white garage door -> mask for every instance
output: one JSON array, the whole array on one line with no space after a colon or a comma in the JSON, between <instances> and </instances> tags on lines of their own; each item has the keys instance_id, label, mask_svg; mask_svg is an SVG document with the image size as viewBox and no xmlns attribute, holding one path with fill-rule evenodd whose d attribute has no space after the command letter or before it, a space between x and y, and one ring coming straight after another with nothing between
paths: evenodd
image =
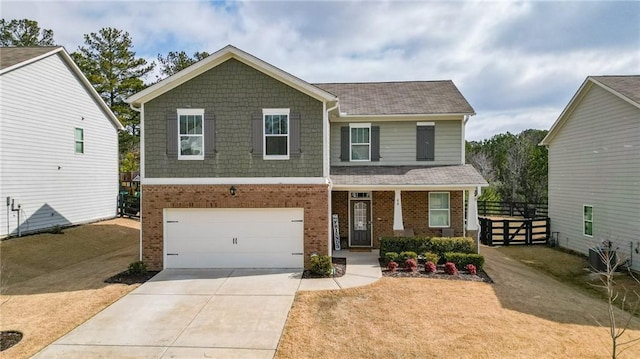
<instances>
[{"instance_id":1,"label":"white garage door","mask_svg":"<svg viewBox=\"0 0 640 359\"><path fill-rule=\"evenodd\" d=\"M164 268L303 268L303 259L304 213L302 208L270 208L266 209L164 209Z\"/></svg>"}]
</instances>

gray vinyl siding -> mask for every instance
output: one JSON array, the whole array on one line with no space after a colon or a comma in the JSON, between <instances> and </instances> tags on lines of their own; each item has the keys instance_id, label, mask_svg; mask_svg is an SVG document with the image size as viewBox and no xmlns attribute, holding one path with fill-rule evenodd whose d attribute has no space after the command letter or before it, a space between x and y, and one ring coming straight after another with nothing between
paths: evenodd
<instances>
[{"instance_id":1,"label":"gray vinyl siding","mask_svg":"<svg viewBox=\"0 0 640 359\"><path fill-rule=\"evenodd\" d=\"M426 166L461 165L463 139L462 134L462 121L449 120L445 121L435 121L435 161L416 161L416 137L417 121L397 122L371 122L371 126L380 126L380 161L366 162L356 162L340 161L340 154L341 142L340 129L344 126L349 126L349 123L331 123L330 138L331 166L347 166L351 165L360 166L364 165L371 166L387 166L391 165Z\"/></svg>"},{"instance_id":2,"label":"gray vinyl siding","mask_svg":"<svg viewBox=\"0 0 640 359\"><path fill-rule=\"evenodd\" d=\"M145 176L151 178L199 177L203 178L226 177L321 177L323 173L323 143L322 139L323 107L322 103L279 81L234 59L231 59L144 104L144 124ZM217 153L213 156L205 156L204 160L187 161L166 157L166 117L169 112L175 112L177 108L205 108L205 118L211 111L215 116L215 146ZM302 153L287 160L266 160L251 153L252 147L252 114L261 113L263 108L289 108L291 114L300 114L301 144Z\"/></svg>"},{"instance_id":3,"label":"gray vinyl siding","mask_svg":"<svg viewBox=\"0 0 640 359\"><path fill-rule=\"evenodd\" d=\"M15 204L21 206L20 217L20 229L22 233L38 231L57 225L63 226L88 222L115 217L118 191L118 142L117 131L111 121L82 82L68 66L60 55L55 54L9 72L0 76L0 194L3 204L0 214L0 237L17 234L18 224L18 212L7 211L5 204L6 196L15 199ZM75 154L75 128L82 128L84 132L84 154Z\"/></svg>"},{"instance_id":4,"label":"gray vinyl siding","mask_svg":"<svg viewBox=\"0 0 640 359\"><path fill-rule=\"evenodd\" d=\"M549 147L549 211L552 232L559 232L559 242L561 246L587 254L589 247L605 239L618 242L619 251L628 257L631 243L637 249L640 230L640 110L598 86L594 84L552 140ZM593 205L593 239L583 235L583 205ZM640 271L640 255L633 251L633 267Z\"/></svg>"}]
</instances>

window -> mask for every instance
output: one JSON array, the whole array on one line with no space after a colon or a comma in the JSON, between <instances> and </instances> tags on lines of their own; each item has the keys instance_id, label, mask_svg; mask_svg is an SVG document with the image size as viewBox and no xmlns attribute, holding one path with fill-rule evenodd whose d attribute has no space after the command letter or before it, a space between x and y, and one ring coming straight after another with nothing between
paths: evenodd
<instances>
[{"instance_id":1,"label":"window","mask_svg":"<svg viewBox=\"0 0 640 359\"><path fill-rule=\"evenodd\" d=\"M178 158L184 160L200 160L204 159L204 133L203 126L204 110L200 109L178 109L178 139L179 147Z\"/></svg>"},{"instance_id":2,"label":"window","mask_svg":"<svg viewBox=\"0 0 640 359\"><path fill-rule=\"evenodd\" d=\"M84 152L84 136L83 129L81 128L75 128L75 153L78 154L83 154Z\"/></svg>"},{"instance_id":3,"label":"window","mask_svg":"<svg viewBox=\"0 0 640 359\"><path fill-rule=\"evenodd\" d=\"M586 236L592 237L593 235L593 206L589 205L584 205L583 208L583 234Z\"/></svg>"},{"instance_id":4,"label":"window","mask_svg":"<svg viewBox=\"0 0 640 359\"><path fill-rule=\"evenodd\" d=\"M371 155L371 127L369 123L364 124L350 124L350 161L370 161Z\"/></svg>"},{"instance_id":5,"label":"window","mask_svg":"<svg viewBox=\"0 0 640 359\"><path fill-rule=\"evenodd\" d=\"M447 192L429 192L429 227L434 227L443 228L450 227L450 194Z\"/></svg>"},{"instance_id":6,"label":"window","mask_svg":"<svg viewBox=\"0 0 640 359\"><path fill-rule=\"evenodd\" d=\"M289 159L289 109L263 109L263 122L264 126L263 157L265 159Z\"/></svg>"}]
</instances>

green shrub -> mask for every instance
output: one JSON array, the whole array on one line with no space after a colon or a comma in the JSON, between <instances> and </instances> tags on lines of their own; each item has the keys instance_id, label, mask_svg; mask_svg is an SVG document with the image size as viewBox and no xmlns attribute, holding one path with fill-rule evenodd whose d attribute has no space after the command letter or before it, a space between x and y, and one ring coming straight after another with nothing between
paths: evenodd
<instances>
[{"instance_id":1,"label":"green shrub","mask_svg":"<svg viewBox=\"0 0 640 359\"><path fill-rule=\"evenodd\" d=\"M398 257L399 257L398 253L394 252L388 252L384 254L384 263L387 264L390 262L395 261L397 261Z\"/></svg>"},{"instance_id":2,"label":"green shrub","mask_svg":"<svg viewBox=\"0 0 640 359\"><path fill-rule=\"evenodd\" d=\"M472 264L478 269L482 269L484 262L484 258L481 254L458 253L453 252L449 252L444 254L447 262L455 263L456 267L460 268L464 268L467 264Z\"/></svg>"},{"instance_id":3,"label":"green shrub","mask_svg":"<svg viewBox=\"0 0 640 359\"><path fill-rule=\"evenodd\" d=\"M429 252L425 252L423 255L425 263L426 262L438 263L439 259L439 256L435 253Z\"/></svg>"},{"instance_id":4,"label":"green shrub","mask_svg":"<svg viewBox=\"0 0 640 359\"><path fill-rule=\"evenodd\" d=\"M417 253L424 252L419 249L426 243L429 241L429 237L384 237L381 239L380 250L381 256L385 253L389 252L393 252L398 253L409 251Z\"/></svg>"},{"instance_id":5,"label":"green shrub","mask_svg":"<svg viewBox=\"0 0 640 359\"><path fill-rule=\"evenodd\" d=\"M399 254L399 259L404 262L404 261L408 259L412 259L415 261L417 261L418 257L417 253L412 251L404 251Z\"/></svg>"},{"instance_id":6,"label":"green shrub","mask_svg":"<svg viewBox=\"0 0 640 359\"><path fill-rule=\"evenodd\" d=\"M148 269L145 263L141 261L137 261L130 263L130 264L128 268L128 273L132 275L146 275L148 271Z\"/></svg>"},{"instance_id":7,"label":"green shrub","mask_svg":"<svg viewBox=\"0 0 640 359\"><path fill-rule=\"evenodd\" d=\"M408 252L422 253L427 252L435 253L442 261L444 258L444 254L448 252L467 253L476 253L476 247L473 238L457 237L446 238L412 237L382 237L380 247L380 256L384 259L383 255L388 252L393 252L397 253Z\"/></svg>"},{"instance_id":8,"label":"green shrub","mask_svg":"<svg viewBox=\"0 0 640 359\"><path fill-rule=\"evenodd\" d=\"M432 238L429 244L429 248L424 251L432 252L438 254L441 258L446 252L467 253L475 253L475 243L472 238L458 237L453 237L449 238Z\"/></svg>"},{"instance_id":9,"label":"green shrub","mask_svg":"<svg viewBox=\"0 0 640 359\"><path fill-rule=\"evenodd\" d=\"M310 269L313 274L319 275L328 276L332 274L333 270L333 266L332 261L330 256L322 255L315 255L317 256L312 256L310 261L311 267Z\"/></svg>"}]
</instances>

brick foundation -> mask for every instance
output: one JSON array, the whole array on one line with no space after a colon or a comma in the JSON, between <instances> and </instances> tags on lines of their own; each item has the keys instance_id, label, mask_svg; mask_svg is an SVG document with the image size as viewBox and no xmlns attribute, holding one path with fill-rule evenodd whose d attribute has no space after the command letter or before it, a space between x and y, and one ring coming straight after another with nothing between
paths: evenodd
<instances>
[{"instance_id":1,"label":"brick foundation","mask_svg":"<svg viewBox=\"0 0 640 359\"><path fill-rule=\"evenodd\" d=\"M143 185L142 190L142 258L151 270L161 270L163 266L163 208L304 208L304 266L308 269L310 254L315 253L324 255L328 254L328 203L328 189L326 185L235 185L237 192L236 196L230 196L229 191L230 185Z\"/></svg>"}]
</instances>

